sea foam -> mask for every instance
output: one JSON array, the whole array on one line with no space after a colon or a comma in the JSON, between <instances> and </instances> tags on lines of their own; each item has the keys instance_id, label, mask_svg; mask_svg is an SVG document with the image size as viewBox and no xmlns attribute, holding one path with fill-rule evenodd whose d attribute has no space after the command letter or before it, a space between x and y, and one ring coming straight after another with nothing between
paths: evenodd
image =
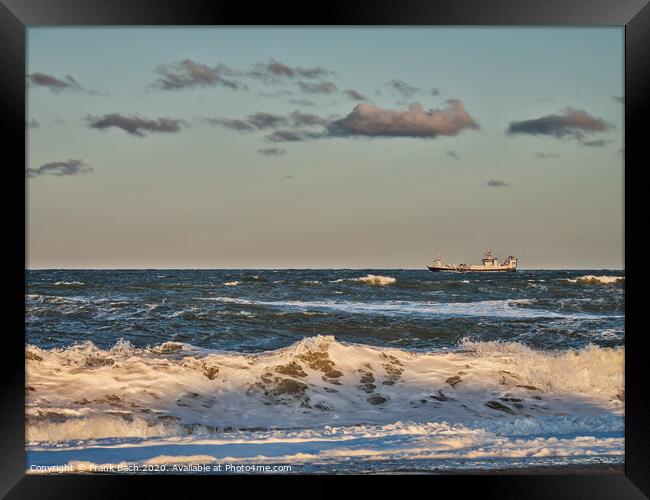
<instances>
[{"instance_id":1,"label":"sea foam","mask_svg":"<svg viewBox=\"0 0 650 500\"><path fill-rule=\"evenodd\" d=\"M554 352L537 351L518 343L464 342L453 351L417 352L338 342L331 336L315 336L282 349L254 355L202 349L188 344L170 342L147 348L136 348L125 341L105 351L88 342L63 349L42 349L27 345L27 436L33 441L48 441L156 434L176 435L190 432L248 428L267 429L370 423L381 425L400 420L463 422L520 417L621 415L623 410L623 376L624 348L602 348L591 346L582 350Z\"/></svg>"},{"instance_id":2,"label":"sea foam","mask_svg":"<svg viewBox=\"0 0 650 500\"><path fill-rule=\"evenodd\" d=\"M604 285L619 284L625 281L625 277L615 276L604 276L586 275L572 279L567 279L568 282L586 285Z\"/></svg>"}]
</instances>

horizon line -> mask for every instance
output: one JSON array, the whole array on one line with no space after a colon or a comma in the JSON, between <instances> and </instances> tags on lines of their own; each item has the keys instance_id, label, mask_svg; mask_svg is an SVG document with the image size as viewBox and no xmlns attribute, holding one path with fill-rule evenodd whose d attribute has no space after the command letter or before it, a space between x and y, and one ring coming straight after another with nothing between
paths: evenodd
<instances>
[{"instance_id":1,"label":"horizon line","mask_svg":"<svg viewBox=\"0 0 650 500\"><path fill-rule=\"evenodd\" d=\"M34 267L32 268L26 267L25 271L80 271L103 270L109 271L124 270L227 270L380 270L384 271L389 270L427 270L427 267ZM518 270L527 271L577 271L600 270L625 271L625 268L615 267L557 267L553 268L535 267L518 268Z\"/></svg>"}]
</instances>

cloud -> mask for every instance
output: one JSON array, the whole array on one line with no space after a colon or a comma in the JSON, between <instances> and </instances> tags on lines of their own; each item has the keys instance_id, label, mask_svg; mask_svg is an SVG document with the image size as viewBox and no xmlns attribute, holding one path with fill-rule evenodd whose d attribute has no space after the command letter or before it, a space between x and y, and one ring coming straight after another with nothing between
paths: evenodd
<instances>
[{"instance_id":1,"label":"cloud","mask_svg":"<svg viewBox=\"0 0 650 500\"><path fill-rule=\"evenodd\" d=\"M350 99L358 101L365 101L369 99L364 95L357 91L352 89L347 89L349 90L344 90L343 93L347 95Z\"/></svg>"},{"instance_id":2,"label":"cloud","mask_svg":"<svg viewBox=\"0 0 650 500\"><path fill-rule=\"evenodd\" d=\"M297 84L301 91L305 93L312 94L321 94L330 95L338 90L337 86L332 82L328 81L324 82L302 82L302 81Z\"/></svg>"},{"instance_id":3,"label":"cloud","mask_svg":"<svg viewBox=\"0 0 650 500\"><path fill-rule=\"evenodd\" d=\"M556 153L545 153L539 152L535 154L536 159L537 158L544 159L555 159L560 157L560 155Z\"/></svg>"},{"instance_id":4,"label":"cloud","mask_svg":"<svg viewBox=\"0 0 650 500\"><path fill-rule=\"evenodd\" d=\"M290 99L289 102L296 105L307 106L318 106L318 105L315 101L308 99Z\"/></svg>"},{"instance_id":5,"label":"cloud","mask_svg":"<svg viewBox=\"0 0 650 500\"><path fill-rule=\"evenodd\" d=\"M449 156L458 160L461 160L460 156L455 152L451 150L447 150L446 153Z\"/></svg>"},{"instance_id":6,"label":"cloud","mask_svg":"<svg viewBox=\"0 0 650 500\"><path fill-rule=\"evenodd\" d=\"M298 66L290 66L271 58L268 63L257 63L247 76L269 83L278 83L284 80L299 77L309 79L318 79L331 76L336 76L335 72L319 66L310 68L305 68Z\"/></svg>"},{"instance_id":7,"label":"cloud","mask_svg":"<svg viewBox=\"0 0 650 500\"><path fill-rule=\"evenodd\" d=\"M259 112L254 114L247 117L249 123L254 127L260 130L270 128L277 128L280 126L284 126L288 124L288 120L284 116L263 112Z\"/></svg>"},{"instance_id":8,"label":"cloud","mask_svg":"<svg viewBox=\"0 0 650 500\"><path fill-rule=\"evenodd\" d=\"M332 121L327 128L329 134L333 136L399 137L432 138L442 135L454 136L464 129L480 129L479 125L466 111L461 100L453 99L446 101L446 108L425 111L420 103L413 104L407 111L389 110L367 104L360 104L355 107L352 112L342 119Z\"/></svg>"},{"instance_id":9,"label":"cloud","mask_svg":"<svg viewBox=\"0 0 650 500\"><path fill-rule=\"evenodd\" d=\"M308 113L304 113L299 111L293 111L289 116L292 124L296 127L311 126L315 126L326 125L328 122L328 120L320 116Z\"/></svg>"},{"instance_id":10,"label":"cloud","mask_svg":"<svg viewBox=\"0 0 650 500\"><path fill-rule=\"evenodd\" d=\"M46 74L37 72L27 75L27 78L32 86L37 86L46 87L52 92L56 94L66 90L73 91L86 91L72 76L67 75L62 79Z\"/></svg>"},{"instance_id":11,"label":"cloud","mask_svg":"<svg viewBox=\"0 0 650 500\"><path fill-rule=\"evenodd\" d=\"M292 92L288 90L278 90L274 92L260 92L259 95L263 97L275 98L280 97L292 95Z\"/></svg>"},{"instance_id":12,"label":"cloud","mask_svg":"<svg viewBox=\"0 0 650 500\"><path fill-rule=\"evenodd\" d=\"M402 97L409 98L413 96L422 92L422 89L412 86L401 80L394 79L389 82L386 85L393 94L396 94Z\"/></svg>"},{"instance_id":13,"label":"cloud","mask_svg":"<svg viewBox=\"0 0 650 500\"><path fill-rule=\"evenodd\" d=\"M600 147L604 146L607 142L607 141L600 139L598 140L593 140L589 141L581 140L580 143L581 147Z\"/></svg>"},{"instance_id":14,"label":"cloud","mask_svg":"<svg viewBox=\"0 0 650 500\"><path fill-rule=\"evenodd\" d=\"M436 88L432 88L430 91L430 95L435 96L441 95L440 94L440 90Z\"/></svg>"},{"instance_id":15,"label":"cloud","mask_svg":"<svg viewBox=\"0 0 650 500\"><path fill-rule=\"evenodd\" d=\"M33 118L28 122L26 122L26 128L38 128L40 127L40 123L36 120Z\"/></svg>"},{"instance_id":16,"label":"cloud","mask_svg":"<svg viewBox=\"0 0 650 500\"><path fill-rule=\"evenodd\" d=\"M30 168L26 169L26 175L29 177L35 177L41 175L68 176L72 175L90 173L93 169L82 160L80 159L69 159L65 161L52 162L44 164L36 168Z\"/></svg>"},{"instance_id":17,"label":"cloud","mask_svg":"<svg viewBox=\"0 0 650 500\"><path fill-rule=\"evenodd\" d=\"M251 132L257 129L254 126L248 123L247 121L239 119L230 119L208 118L203 119L208 123L213 126L221 126L224 128L241 132Z\"/></svg>"},{"instance_id":18,"label":"cloud","mask_svg":"<svg viewBox=\"0 0 650 500\"><path fill-rule=\"evenodd\" d=\"M585 111L576 109L569 106L561 110L559 114L553 114L534 119L510 122L507 132L510 134L544 135L559 138L572 137L580 141L583 137L583 133L603 132L609 130L610 126L603 120L590 115Z\"/></svg>"},{"instance_id":19,"label":"cloud","mask_svg":"<svg viewBox=\"0 0 650 500\"><path fill-rule=\"evenodd\" d=\"M624 103L624 96L612 96L613 99L620 103Z\"/></svg>"},{"instance_id":20,"label":"cloud","mask_svg":"<svg viewBox=\"0 0 650 500\"><path fill-rule=\"evenodd\" d=\"M104 130L113 127L119 128L127 132L128 134L140 137L145 137L145 132L174 133L179 132L187 123L182 120L178 119L163 118L151 119L138 115L125 116L118 113L113 113L97 117L87 116L86 120L90 128Z\"/></svg>"},{"instance_id":21,"label":"cloud","mask_svg":"<svg viewBox=\"0 0 650 500\"><path fill-rule=\"evenodd\" d=\"M159 65L153 70L161 76L150 86L162 90L178 90L187 88L220 86L236 90L247 88L243 84L230 78L239 74L222 64L212 67L187 59L181 61L165 65Z\"/></svg>"},{"instance_id":22,"label":"cloud","mask_svg":"<svg viewBox=\"0 0 650 500\"><path fill-rule=\"evenodd\" d=\"M280 178L280 180L291 180L295 178L291 173Z\"/></svg>"},{"instance_id":23,"label":"cloud","mask_svg":"<svg viewBox=\"0 0 650 500\"><path fill-rule=\"evenodd\" d=\"M323 126L327 124L328 120L317 115L302 112L297 110L286 116L263 112L259 112L249 115L244 119L231 119L209 118L204 119L204 121L214 126L221 126L233 130L243 132L251 132L257 130L261 130L283 128L295 128L319 126Z\"/></svg>"},{"instance_id":24,"label":"cloud","mask_svg":"<svg viewBox=\"0 0 650 500\"><path fill-rule=\"evenodd\" d=\"M273 142L295 142L307 140L307 139L321 137L323 134L317 134L302 130L278 130L269 135L266 136L267 139Z\"/></svg>"},{"instance_id":25,"label":"cloud","mask_svg":"<svg viewBox=\"0 0 650 500\"><path fill-rule=\"evenodd\" d=\"M257 152L265 156L281 156L285 155L287 151L285 149L281 148L274 147L272 148L266 148L258 149Z\"/></svg>"},{"instance_id":26,"label":"cloud","mask_svg":"<svg viewBox=\"0 0 650 500\"><path fill-rule=\"evenodd\" d=\"M490 179L485 185L489 187L496 188L506 187L510 185L509 184L501 180Z\"/></svg>"}]
</instances>

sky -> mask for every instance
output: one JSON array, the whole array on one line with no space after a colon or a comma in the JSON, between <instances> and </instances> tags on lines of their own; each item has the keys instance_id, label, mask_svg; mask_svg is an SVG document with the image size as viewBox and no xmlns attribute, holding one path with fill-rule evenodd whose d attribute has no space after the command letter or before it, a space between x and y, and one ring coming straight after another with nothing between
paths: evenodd
<instances>
[{"instance_id":1,"label":"sky","mask_svg":"<svg viewBox=\"0 0 650 500\"><path fill-rule=\"evenodd\" d=\"M478 263L488 245L500 259L516 254L521 268L624 269L624 28L220 28L56 28L28 28L27 119L27 268L423 268L439 253L445 263Z\"/></svg>"}]
</instances>

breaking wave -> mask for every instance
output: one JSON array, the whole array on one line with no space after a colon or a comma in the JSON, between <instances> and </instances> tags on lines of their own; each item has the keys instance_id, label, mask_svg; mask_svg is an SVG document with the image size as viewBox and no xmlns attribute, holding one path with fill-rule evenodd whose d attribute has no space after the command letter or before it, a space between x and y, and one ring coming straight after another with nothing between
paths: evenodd
<instances>
[{"instance_id":1,"label":"breaking wave","mask_svg":"<svg viewBox=\"0 0 650 500\"><path fill-rule=\"evenodd\" d=\"M351 278L350 281L354 282L358 282L370 285L377 286L382 286L394 284L397 280L393 277L384 276L368 274L368 275L363 277L357 278Z\"/></svg>"},{"instance_id":2,"label":"breaking wave","mask_svg":"<svg viewBox=\"0 0 650 500\"><path fill-rule=\"evenodd\" d=\"M247 354L203 349L187 344L170 342L140 349L122 341L105 351L88 342L63 349L42 349L27 345L27 440L45 442L116 437L180 436L195 433L310 428L332 425L387 425L396 421L462 423L466 426L477 420L503 426L514 420L541 422L546 418L591 418L622 415L624 395L623 370L624 348L600 348L592 345L584 349L555 352L534 350L518 343L478 342L463 341L455 350L417 352L337 342L332 336L309 337L288 347L259 354Z\"/></svg>"},{"instance_id":3,"label":"breaking wave","mask_svg":"<svg viewBox=\"0 0 650 500\"><path fill-rule=\"evenodd\" d=\"M213 301L244 306L261 306L281 309L298 312L330 311L353 314L376 314L392 316L409 315L464 317L490 317L520 319L535 318L560 318L593 319L602 318L607 316L576 312L559 313L541 308L525 307L534 303L531 299L519 299L489 300L473 302L453 302L395 301L377 301L369 302L326 300L298 300L268 301L222 296L215 297L201 297L197 300Z\"/></svg>"},{"instance_id":4,"label":"breaking wave","mask_svg":"<svg viewBox=\"0 0 650 500\"><path fill-rule=\"evenodd\" d=\"M568 282L585 285L604 285L619 284L625 281L625 277L615 276L604 276L586 275L572 279L567 279Z\"/></svg>"},{"instance_id":5,"label":"breaking wave","mask_svg":"<svg viewBox=\"0 0 650 500\"><path fill-rule=\"evenodd\" d=\"M539 434L522 434L518 424L522 423L524 432L538 432L537 428L526 428L523 419L510 420L510 425L478 427L472 424L396 422L384 425L329 426L319 429L279 430L251 432L235 432L214 436L195 436L153 437L146 440L146 446L141 446L142 440L131 440L133 446L117 440L100 440L78 446L78 442L66 447L38 444L30 447L34 457L34 451L43 453L47 464L57 466L68 464L73 471L88 472L119 457L124 468L129 464L169 464L173 467L183 464L236 463L268 464L268 463L333 465L334 472L353 467L367 468L370 463L380 464L390 460L409 461L412 468L419 461L437 461L436 468L489 468L514 458L519 465L550 457L556 460L561 457L565 463L577 463L595 456L602 462L617 463L623 455L622 417L581 418L569 417L542 421L547 427ZM598 432L599 436L583 435L583 431ZM47 467L28 472L49 472ZM349 463L354 456L354 464Z\"/></svg>"},{"instance_id":6,"label":"breaking wave","mask_svg":"<svg viewBox=\"0 0 650 500\"><path fill-rule=\"evenodd\" d=\"M59 281L52 284L55 286L81 286L85 285L85 283L77 281L69 281L71 282L65 281Z\"/></svg>"},{"instance_id":7,"label":"breaking wave","mask_svg":"<svg viewBox=\"0 0 650 500\"><path fill-rule=\"evenodd\" d=\"M393 277L369 274L363 277L351 278L341 278L331 281L331 283L339 283L344 282L359 283L367 285L378 286L383 286L395 284L398 281Z\"/></svg>"}]
</instances>

